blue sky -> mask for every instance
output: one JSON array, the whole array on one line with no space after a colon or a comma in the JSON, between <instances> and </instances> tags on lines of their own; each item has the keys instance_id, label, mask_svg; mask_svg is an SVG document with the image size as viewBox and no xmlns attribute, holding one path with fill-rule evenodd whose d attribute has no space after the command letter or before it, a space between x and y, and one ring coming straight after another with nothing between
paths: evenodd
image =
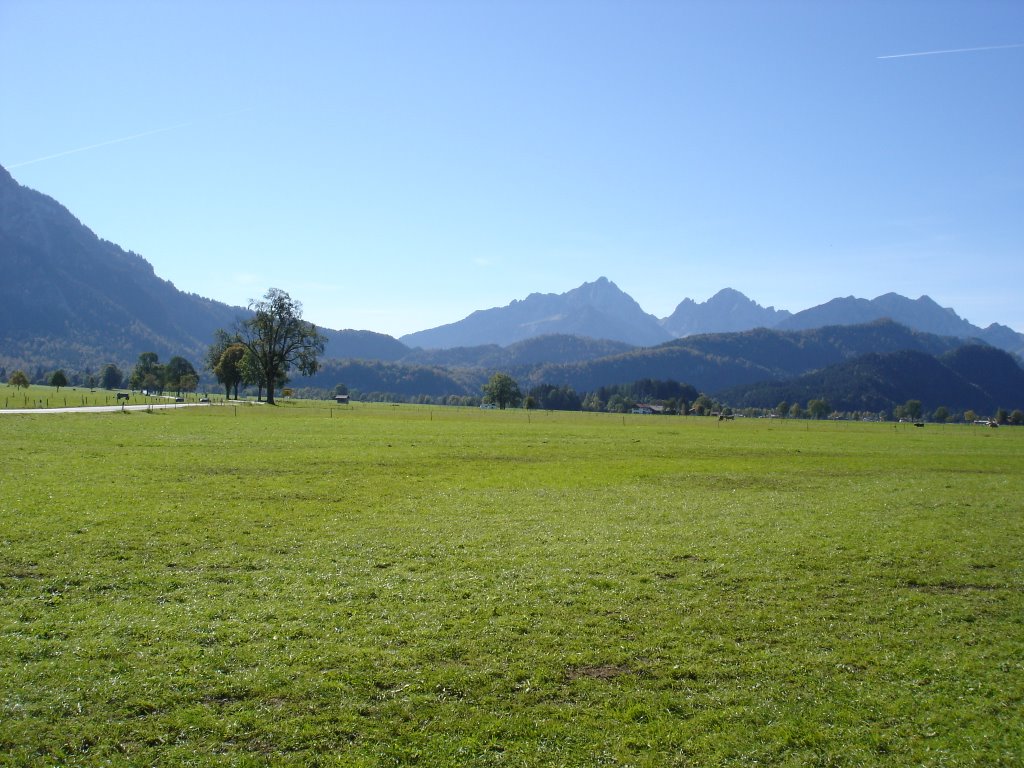
<instances>
[{"instance_id":1,"label":"blue sky","mask_svg":"<svg viewBox=\"0 0 1024 768\"><path fill-rule=\"evenodd\" d=\"M306 318L324 327L368 329L396 335L457 321L475 309L499 306L534 292L561 292L606 275L657 317L667 316L685 296L701 301L727 285L764 304L797 311L837 296L928 295L980 326L996 321L1024 330L1024 2L539 2L139 2L0 0L0 162L19 182L57 199L101 237L140 254L179 288L238 305L279 286L304 304Z\"/></svg>"}]
</instances>

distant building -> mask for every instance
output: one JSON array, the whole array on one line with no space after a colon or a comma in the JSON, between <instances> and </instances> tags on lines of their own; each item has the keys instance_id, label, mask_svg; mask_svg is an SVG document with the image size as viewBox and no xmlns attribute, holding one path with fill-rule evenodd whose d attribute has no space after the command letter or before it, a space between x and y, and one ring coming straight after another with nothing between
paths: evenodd
<instances>
[{"instance_id":1,"label":"distant building","mask_svg":"<svg viewBox=\"0 0 1024 768\"><path fill-rule=\"evenodd\" d=\"M638 403L631 409L631 413L635 414L650 415L660 415L666 412L666 407L661 405L645 404Z\"/></svg>"}]
</instances>

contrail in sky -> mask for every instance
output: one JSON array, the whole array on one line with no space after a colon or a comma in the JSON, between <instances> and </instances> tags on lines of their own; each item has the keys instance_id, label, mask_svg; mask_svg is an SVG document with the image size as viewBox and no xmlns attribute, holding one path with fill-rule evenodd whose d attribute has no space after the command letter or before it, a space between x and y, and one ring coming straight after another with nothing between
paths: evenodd
<instances>
[{"instance_id":1,"label":"contrail in sky","mask_svg":"<svg viewBox=\"0 0 1024 768\"><path fill-rule=\"evenodd\" d=\"M985 51L1019 48L1024 47L1024 43L978 47L927 51L907 53L891 55L877 56L876 59L891 59L934 55L966 52Z\"/></svg>"},{"instance_id":2,"label":"contrail in sky","mask_svg":"<svg viewBox=\"0 0 1024 768\"><path fill-rule=\"evenodd\" d=\"M7 166L10 170L61 157L91 150L97 148L125 142L191 125L191 121L181 123L140 133L114 139L57 153Z\"/></svg>"}]
</instances>

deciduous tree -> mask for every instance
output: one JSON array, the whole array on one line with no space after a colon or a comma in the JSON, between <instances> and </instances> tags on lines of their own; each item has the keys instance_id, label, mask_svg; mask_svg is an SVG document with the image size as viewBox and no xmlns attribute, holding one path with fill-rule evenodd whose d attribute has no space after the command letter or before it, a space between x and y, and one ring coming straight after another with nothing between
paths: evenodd
<instances>
[{"instance_id":1,"label":"deciduous tree","mask_svg":"<svg viewBox=\"0 0 1024 768\"><path fill-rule=\"evenodd\" d=\"M920 419L922 415L922 404L920 400L914 399L910 399L903 405L904 412L907 417L916 421Z\"/></svg>"},{"instance_id":2,"label":"deciduous tree","mask_svg":"<svg viewBox=\"0 0 1024 768\"><path fill-rule=\"evenodd\" d=\"M121 386L124 378L122 371L113 363L108 363L103 368L100 375L100 385L105 389L111 390Z\"/></svg>"},{"instance_id":3,"label":"deciduous tree","mask_svg":"<svg viewBox=\"0 0 1024 768\"><path fill-rule=\"evenodd\" d=\"M823 419L828 415L831 409L828 403L823 399L813 399L808 402L807 410L810 416L815 419Z\"/></svg>"},{"instance_id":4,"label":"deciduous tree","mask_svg":"<svg viewBox=\"0 0 1024 768\"><path fill-rule=\"evenodd\" d=\"M223 350L219 360L213 368L213 372L219 382L225 386L226 397L230 398L233 390L235 399L238 399L238 386L243 380L242 361L247 352L246 347L240 343L233 343Z\"/></svg>"},{"instance_id":5,"label":"deciduous tree","mask_svg":"<svg viewBox=\"0 0 1024 768\"><path fill-rule=\"evenodd\" d=\"M495 373L483 388L484 401L497 404L500 409L504 409L510 405L514 407L520 403L523 396L516 381L507 374L503 373Z\"/></svg>"},{"instance_id":6,"label":"deciduous tree","mask_svg":"<svg viewBox=\"0 0 1024 768\"><path fill-rule=\"evenodd\" d=\"M238 334L240 341L251 354L267 390L267 404L274 404L275 387L293 366L306 376L315 373L318 368L318 356L323 353L327 338L319 333L314 325L302 319L301 303L294 300L283 290L270 288L261 300L253 300L248 304L253 316L241 323Z\"/></svg>"},{"instance_id":7,"label":"deciduous tree","mask_svg":"<svg viewBox=\"0 0 1024 768\"><path fill-rule=\"evenodd\" d=\"M707 395L702 393L692 402L691 411L696 415L702 416L712 413L716 408L716 404L714 400Z\"/></svg>"},{"instance_id":8,"label":"deciduous tree","mask_svg":"<svg viewBox=\"0 0 1024 768\"><path fill-rule=\"evenodd\" d=\"M238 336L223 329L216 329L214 332L214 341L208 348L204 362L205 368L212 372L220 361L221 357L226 349L233 344L240 342Z\"/></svg>"},{"instance_id":9,"label":"deciduous tree","mask_svg":"<svg viewBox=\"0 0 1024 768\"><path fill-rule=\"evenodd\" d=\"M165 375L165 386L175 390L179 394L184 390L188 391L190 383L193 389L198 381L198 376L192 364L181 356L173 356L164 367Z\"/></svg>"},{"instance_id":10,"label":"deciduous tree","mask_svg":"<svg viewBox=\"0 0 1024 768\"><path fill-rule=\"evenodd\" d=\"M606 410L611 413L625 413L629 408L629 404L625 398L617 392L610 397L606 405Z\"/></svg>"},{"instance_id":11,"label":"deciduous tree","mask_svg":"<svg viewBox=\"0 0 1024 768\"><path fill-rule=\"evenodd\" d=\"M28 388L30 383L25 373L21 369L17 369L11 373L8 379L8 385L13 386L16 388Z\"/></svg>"},{"instance_id":12,"label":"deciduous tree","mask_svg":"<svg viewBox=\"0 0 1024 768\"><path fill-rule=\"evenodd\" d=\"M145 352L140 354L135 367L130 377L130 385L132 389L145 389L149 391L163 391L164 372L163 366L159 364L158 355L154 352Z\"/></svg>"},{"instance_id":13,"label":"deciduous tree","mask_svg":"<svg viewBox=\"0 0 1024 768\"><path fill-rule=\"evenodd\" d=\"M57 392L59 392L60 387L68 385L68 380L63 370L56 370L50 377L49 381L50 385L56 387Z\"/></svg>"}]
</instances>

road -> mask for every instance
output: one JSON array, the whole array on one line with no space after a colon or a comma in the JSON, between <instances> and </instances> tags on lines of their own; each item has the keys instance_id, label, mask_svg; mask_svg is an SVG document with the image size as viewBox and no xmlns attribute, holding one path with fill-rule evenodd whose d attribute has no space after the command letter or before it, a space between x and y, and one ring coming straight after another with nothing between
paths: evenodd
<instances>
[{"instance_id":1,"label":"road","mask_svg":"<svg viewBox=\"0 0 1024 768\"><path fill-rule=\"evenodd\" d=\"M54 408L6 409L0 409L0 415L13 414L33 415L63 413L106 413L122 411L141 411L163 409L172 409L190 407L208 407L210 403L169 403L167 404L133 405L86 406L76 407Z\"/></svg>"}]
</instances>

